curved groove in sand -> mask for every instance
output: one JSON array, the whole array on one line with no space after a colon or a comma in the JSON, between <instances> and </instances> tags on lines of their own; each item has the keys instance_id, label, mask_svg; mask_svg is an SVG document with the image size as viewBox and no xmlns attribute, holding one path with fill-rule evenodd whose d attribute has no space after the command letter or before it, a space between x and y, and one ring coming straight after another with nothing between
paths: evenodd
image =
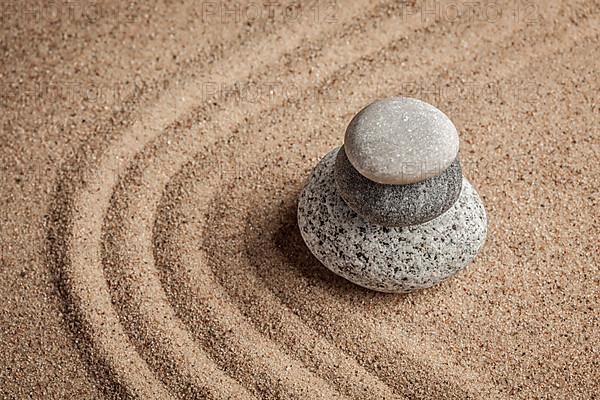
<instances>
[{"instance_id":1,"label":"curved groove in sand","mask_svg":"<svg viewBox=\"0 0 600 400\"><path fill-rule=\"evenodd\" d=\"M122 323L122 317L111 302L116 288L108 286L101 263L103 243L106 243L104 264L118 285L147 289L140 297L122 298L126 304L141 303L130 311L151 329L146 332L153 336L168 359L159 362L172 363L172 370L181 376L175 384L192 383L191 389L203 390L207 381L216 377L228 382L234 388L223 396L249 395L234 383L203 354L196 349L189 357L176 349L178 345L197 349L188 332L178 324L152 268L138 270L139 261L152 261L152 228L161 192L175 173L201 149L199 145L184 148L173 164L169 153L161 154L141 171L142 182L151 186L152 201L148 212L140 213L148 205L133 195L125 184L114 190L121 178L113 171L128 168L130 161L135 160L155 137L159 137L172 125L187 120L204 100L196 79L190 87L175 88L166 92L154 106L141 110L139 121L115 143L111 144L93 167L78 174L85 183L77 190L67 194L66 211L58 205L55 210L69 221L63 241L57 241L64 282L69 300L76 309L77 319L89 334L93 349L109 368L117 384L123 386L130 395L143 398L154 397L169 398L174 394L165 390L164 384L140 354ZM281 54L260 53L260 43L240 55L231 57L220 64L231 66L224 74L218 67L202 76L228 81L245 78L248 60L253 60L260 66L274 65ZM371 43L395 25L384 19L382 27L365 33L364 43ZM214 143L227 128L224 119L212 129L204 129L205 135ZM139 276L128 275L109 265L113 254ZM268 348L277 349L257 334L238 348L242 351L257 341L262 341ZM294 370L310 384L316 377L296 365ZM241 123L244 110L258 114L261 109L233 110L233 119ZM355 59L377 52L362 52L349 45L343 51L359 53ZM196 361L212 367L206 374L197 372ZM303 39L298 35L282 51L291 50ZM162 316L171 316L167 324L160 318L148 319L156 311ZM117 227L118 221L128 221L131 216L140 226L129 222L123 227ZM263 362L263 373L267 375L274 373L272 368ZM238 313L240 319L236 321L243 324L243 316L229 305L231 314ZM117 218L115 223L106 223L105 216ZM131 247L142 237L142 248ZM223 324L218 331L226 331L230 325ZM290 394L285 384L281 388L283 394ZM175 344L168 339L170 334L176 337ZM134 170L141 160L137 159L130 171ZM114 232L121 241L115 241L111 236ZM392 40L386 40L382 44L388 47ZM335 72L338 67L333 63L331 70ZM152 298L144 298L143 294L152 294ZM182 361L172 362L178 357L183 356ZM329 62L326 54L321 61ZM173 325L177 328L174 332L169 330ZM250 367L258 365L254 359ZM381 391L390 390L381 385ZM236 344L233 340L229 342L232 347ZM377 385L377 378L370 382ZM332 391L329 396L338 395Z\"/></svg>"},{"instance_id":2,"label":"curved groove in sand","mask_svg":"<svg viewBox=\"0 0 600 400\"><path fill-rule=\"evenodd\" d=\"M383 333L381 336L383 337L388 336L391 332L387 333ZM522 63L522 68L524 64L525 65L528 60L524 59ZM258 283L254 286L258 287L261 287L261 283ZM176 251L170 251L170 253L175 254L179 253ZM234 275L228 277L231 279L235 279ZM472 376L472 374L466 374L467 377ZM159 241L163 241L167 239L163 238ZM262 296L266 295L263 293L261 293L261 297ZM235 216L239 219L239 214ZM183 304L187 303L185 302L187 301L182 301ZM236 264L236 272L238 266ZM267 286L269 283L273 283L271 282L267 282ZM441 360L437 362L440 364ZM264 308L268 310L268 307ZM388 346L384 346L385 349ZM382 342L381 344L386 344ZM247 279L247 276L244 278ZM217 249L214 250L217 251ZM184 264L186 264L185 261ZM248 310L245 311L248 312Z\"/></svg>"},{"instance_id":3,"label":"curved groove in sand","mask_svg":"<svg viewBox=\"0 0 600 400\"><path fill-rule=\"evenodd\" d=\"M302 316L308 326L332 326L337 327L335 341L355 355L366 354L375 356L374 362L380 362L386 359L386 355L397 354L404 349L392 346L397 342L385 340L400 332L391 330L385 331L384 327L378 327L369 332L368 337L374 339L372 345L367 349L363 347L354 345L357 341L350 341L344 338L344 333L351 331L362 322L368 319L368 315L362 315L354 320L353 315L347 316L332 324L330 318L326 321L321 319L323 314L315 313L320 305L309 301L303 302L299 298L293 299L281 294L285 292L286 282L298 281L301 275L292 268L276 268L277 264L286 260L265 260L261 258L261 254L278 254L277 249L272 240L263 239L252 242L245 250L251 255L238 263L255 263L256 275L259 280L252 286L259 288L266 286L288 307L298 309L299 304L307 303L297 311L299 316ZM531 61L538 63L544 61L558 46L551 41L545 44L545 50L533 57L526 57L520 58L518 63L510 69L506 68L501 71L499 77L511 77L518 74L527 68ZM456 366L451 367L462 376L481 382L481 388L492 391L493 387L490 380L486 379L482 382L482 378L472 371L468 371ZM261 230L261 225L257 216L250 216L247 221L252 221L253 228L244 232L244 237L251 237ZM344 303L328 302L329 311L323 315L344 315ZM570 46L583 38L574 31L560 36L558 40L568 39ZM438 351L438 359L429 358L425 364L431 366L439 366L446 362L442 351ZM237 268L232 265L230 273L223 274L222 282L231 282L237 275ZM325 297L332 291L331 287L317 288L315 299ZM263 242L272 246L266 250L257 244ZM401 368L400 364L390 367L390 375L394 369ZM419 358L428 354L413 355L408 358ZM400 342L405 341L409 343L413 340L407 336ZM261 292L257 299L262 299L267 296ZM414 343L413 348L421 348L424 346ZM276 214L276 208L271 213L261 210L266 214ZM434 349L436 345L432 344L426 348ZM460 381L459 377L453 375L453 379ZM527 44L523 44L517 51L521 50ZM443 368L444 372L450 372L448 368ZM314 296L305 296L310 299ZM211 239L209 242L217 243ZM274 265L270 267L263 264ZM273 269L278 271L273 274Z\"/></svg>"},{"instance_id":4,"label":"curved groove in sand","mask_svg":"<svg viewBox=\"0 0 600 400\"><path fill-rule=\"evenodd\" d=\"M290 298L286 293L286 282L296 282L303 277L293 268L282 268L276 266L286 263L285 257L273 260L265 260L261 254L278 254L282 252L273 239L266 239L260 236L254 242L252 239L244 251L249 254L247 258L238 260L238 264L253 263L257 280L252 286L257 288L268 287L275 296L289 309L294 309L306 325L316 329L320 326L328 326L334 330L322 331L321 335L332 334L339 345L354 356L369 355L372 363L382 363L392 354L401 354L409 348L434 350L437 354L425 352L418 354L408 354L393 361L389 367L389 376L393 376L393 372L403 367L399 362L404 356L411 361L424 358L424 366L434 367L458 382L465 379L470 379L475 382L480 382L481 389L489 393L495 392L491 379L452 364L444 365L448 360L442 349L436 349L435 344L429 342L427 347L417 343L407 335L401 340L387 340L401 332L389 329L385 326L367 327L362 332L368 331L367 337L372 338L368 345L357 345L360 331L354 328L369 319L367 314L356 317L345 312L345 303L333 301L327 301L328 309L326 313L319 313L320 304L306 299L318 299L326 297L334 289L330 286L324 287L318 285L314 291L315 296L310 295L299 298ZM522 57L516 65L512 65L513 69L504 68L497 77L500 79L517 75L528 67L531 62L543 62L558 46L550 41L545 46L545 50L533 57ZM240 235L249 238L261 231L260 215L246 217L253 224L247 223L246 226L253 226ZM228 268L221 278L221 282L232 282L239 276L237 264ZM569 46L582 39L575 31L561 36L559 40L568 39ZM423 373L424 380L423 387L429 387L436 379L427 380L427 374ZM267 294L258 290L256 301L267 298ZM277 215L277 206L270 212L261 209L263 214ZM331 315L345 315L337 321L331 321ZM217 241L211 238L207 246L209 250ZM346 334L353 331L357 335L349 340ZM410 346L397 346L398 343L414 343ZM282 247L290 242L284 241L278 244ZM302 247L302 241L297 237L298 245ZM472 392L470 396L477 397L477 392ZM263 224L267 226L273 225L271 221ZM327 315L329 319L324 320L322 315ZM515 51L523 50L525 44ZM295 221L292 217L292 226L295 227ZM270 246L266 250L261 244ZM264 318L264 314L255 318ZM269 306L260 309L271 309ZM245 311L251 314L251 309ZM445 390L444 395L449 394Z\"/></svg>"},{"instance_id":5,"label":"curved groove in sand","mask_svg":"<svg viewBox=\"0 0 600 400\"><path fill-rule=\"evenodd\" d=\"M165 152L144 168L141 177L128 179L130 184L115 191L114 212L107 214L116 222L106 229L107 251L113 261L104 267L108 278L123 295L117 297L121 303L128 306L128 314L138 331L136 335L151 343L164 341L164 337L171 337L173 341L153 347L164 352L164 359L175 361L190 357L168 368L187 385L196 386L195 382L183 381L196 373L195 365L203 365L202 376L195 376L203 387L213 380L228 381L206 356L198 351L196 345L185 330L180 327L169 306L156 272L151 244L155 207L158 203L163 188L170 179L170 171L178 170L178 163L185 159L185 147L179 147L179 152ZM257 373L265 377L258 389L261 394L276 390L286 398L339 398L335 392L325 390L328 384L314 376L281 353L274 345L247 327L239 311L225 303L209 303L207 309L219 309L219 313L211 316L213 329L217 330L214 340L223 342L224 348L230 349L234 358L241 358L236 363L249 376ZM256 345L263 350L261 355L253 357L251 351ZM206 294L219 289L209 286L199 292ZM236 340L228 340L227 332L233 333ZM221 312L227 318L220 318ZM187 350L193 354L184 354Z\"/></svg>"},{"instance_id":6,"label":"curved groove in sand","mask_svg":"<svg viewBox=\"0 0 600 400\"><path fill-rule=\"evenodd\" d=\"M167 165L162 165L160 169L155 173L154 177L158 177L165 174L165 172L170 170L169 166ZM160 182L160 179L150 179L145 183L154 182ZM194 146L194 142L192 142L185 146L187 150L189 145L193 150ZM188 339L184 337L183 339L182 337L182 343L190 344L188 343L190 343ZM168 330L164 329L155 329L158 331L163 332L163 334ZM141 221L135 221L137 222L136 226L140 226L139 224L143 222ZM144 262L148 263L149 261L147 256L144 261ZM173 159L178 160L180 156L172 158ZM138 232L138 234L142 236L143 238L143 233ZM168 354L173 354L173 352L169 350ZM157 287L160 286L156 284L152 287ZM135 216L135 214L132 214L132 220ZM146 217L146 223L148 223L148 217ZM163 319L159 318L156 320L159 321ZM145 200L149 196L144 196ZM158 187L160 188L161 186L159 183ZM366 38L369 35L365 35ZM135 235L139 238L140 236ZM169 181L167 179L165 182ZM177 162L174 163L177 164ZM386 28L385 26L384 29ZM130 219L125 219L128 220ZM176 342L179 343L181 342ZM168 176L168 172L167 173Z\"/></svg>"},{"instance_id":7,"label":"curved groove in sand","mask_svg":"<svg viewBox=\"0 0 600 400\"><path fill-rule=\"evenodd\" d=\"M269 337L285 351L291 342L296 353L307 354L298 360L306 368L317 373L343 394L353 398L376 399L397 397L390 388L359 366L354 360L343 355L324 338L304 327L300 319L286 310L282 313L276 327L271 326L270 334L266 334L266 330L256 327L255 320L248 324L248 308L243 306L243 314L239 309L239 299L232 299L216 278L214 272L205 261L210 257L204 253L189 260L183 264L179 255L183 252L197 255L197 248L193 243L181 242L174 238L185 237L192 232L194 236L202 236L201 232L209 226L219 229L214 219L206 219L202 217L209 208L209 201L205 207L197 207L198 202L180 204L165 201L167 196L180 200L188 199L190 190L195 192L193 184L185 180L188 176L213 175L202 170L202 161L194 160L184 166L180 172L171 180L159 208L154 237L155 258L163 284L167 287L177 287L177 300L178 305L182 300L187 304L201 305L207 310L226 307L228 318L234 315L236 323L230 329L244 337L248 335L253 338L253 343L262 343L266 340L259 336ZM204 341L203 336L213 336L215 327L206 330L206 325L215 325L221 322L207 321L202 313L180 315L187 325L191 327L199 341ZM290 360L283 367L301 380L297 383L300 387L306 381L305 374L289 368L290 364L297 368L297 362ZM190 265L194 265L194 278L180 280L181 270ZM243 367L238 373L237 379L244 380L248 372L244 369L252 367L253 362L247 367ZM274 321L269 312L263 322L270 325ZM275 302L268 306L281 310L280 305ZM223 363L227 362L222 355L214 354ZM293 341L289 334L286 342L286 335L293 332L297 335ZM197 296L195 295L212 292L213 296ZM288 357L280 354L275 360ZM223 344L236 349L229 342ZM221 187L230 183L221 181ZM203 180L202 187L209 184ZM185 230L186 234L175 232ZM290 398L289 392L283 397ZM218 177L213 184L218 185ZM200 225L199 220L205 220ZM217 328L220 333L223 328Z\"/></svg>"},{"instance_id":8,"label":"curved groove in sand","mask_svg":"<svg viewBox=\"0 0 600 400\"><path fill-rule=\"evenodd\" d=\"M157 136L175 121L179 121L203 100L200 89L201 80L196 80L191 87L176 87L165 92L156 104L139 112L139 118L127 132L104 151L93 167L88 169L76 160L64 170L76 173L71 179L72 183L81 180L83 185L73 192L60 190L62 183L58 183L57 198L67 197L57 203L68 204L67 210L57 205L52 213L57 215L56 219L69 226L51 227L49 237L51 257L59 268L66 299L71 303L76 320L89 334L91 351L110 371L111 379L131 396L143 398L154 397L171 398L130 343L111 304L111 296L100 267L102 219L118 177L115 171L122 171L150 139ZM235 81L236 77L244 77L249 60L258 60L257 64L265 65L288 49L301 42L302 37L296 35L295 40L280 48L281 53L260 52L261 44L241 52L232 59L226 59L222 64L231 66L225 74L215 67L212 72L202 76L218 77L225 81Z\"/></svg>"}]
</instances>

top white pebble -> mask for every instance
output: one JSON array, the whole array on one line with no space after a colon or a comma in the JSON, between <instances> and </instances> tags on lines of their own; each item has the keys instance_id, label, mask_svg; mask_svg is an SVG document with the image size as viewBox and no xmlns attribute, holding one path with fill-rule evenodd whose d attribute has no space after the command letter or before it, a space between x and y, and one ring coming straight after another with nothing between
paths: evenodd
<instances>
[{"instance_id":1,"label":"top white pebble","mask_svg":"<svg viewBox=\"0 0 600 400\"><path fill-rule=\"evenodd\" d=\"M352 119L346 131L344 142L345 151L351 164L363 175L373 181L384 184L408 184L418 182L440 174L449 166L458 155L459 141L457 129L447 116L434 106L416 99L401 97L393 97L374 102L363 109Z\"/></svg>"}]
</instances>

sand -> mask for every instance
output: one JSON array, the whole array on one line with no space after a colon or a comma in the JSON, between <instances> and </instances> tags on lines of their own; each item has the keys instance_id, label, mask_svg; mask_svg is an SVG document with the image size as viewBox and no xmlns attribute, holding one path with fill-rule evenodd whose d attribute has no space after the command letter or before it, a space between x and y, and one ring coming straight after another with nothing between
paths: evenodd
<instances>
[{"instance_id":1,"label":"sand","mask_svg":"<svg viewBox=\"0 0 600 400\"><path fill-rule=\"evenodd\" d=\"M2 5L0 36L0 167L0 397L11 399L183 398L232 399L594 399L600 391L599 245L599 116L600 5L593 1L499 2L483 16L453 18L452 2L404 4L360 0L331 6L306 2L285 18L283 5L273 7L271 14L227 13L222 3L178 2L125 5L79 3L56 11L32 1ZM407 295L386 295L359 288L323 268L303 244L296 223L296 199L306 177L319 158L342 141L344 129L355 112L373 100L393 95L417 96L443 110L459 129L464 173L477 188L487 207L490 229L484 251L464 272L432 289Z\"/></svg>"}]
</instances>

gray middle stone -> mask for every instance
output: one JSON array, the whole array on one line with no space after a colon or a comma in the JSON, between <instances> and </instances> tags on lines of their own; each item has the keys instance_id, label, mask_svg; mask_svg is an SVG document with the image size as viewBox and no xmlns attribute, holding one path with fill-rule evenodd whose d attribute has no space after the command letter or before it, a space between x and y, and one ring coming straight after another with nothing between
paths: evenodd
<instances>
[{"instance_id":1,"label":"gray middle stone","mask_svg":"<svg viewBox=\"0 0 600 400\"><path fill-rule=\"evenodd\" d=\"M462 184L462 172L458 156L446 170L439 175L413 184L395 185L377 183L367 178L358 172L350 162L342 145L337 155L334 168L335 180L339 194L351 209L368 221L375 224L391 227L399 227L417 225L430 221L447 211L456 201L460 195Z\"/></svg>"}]
</instances>

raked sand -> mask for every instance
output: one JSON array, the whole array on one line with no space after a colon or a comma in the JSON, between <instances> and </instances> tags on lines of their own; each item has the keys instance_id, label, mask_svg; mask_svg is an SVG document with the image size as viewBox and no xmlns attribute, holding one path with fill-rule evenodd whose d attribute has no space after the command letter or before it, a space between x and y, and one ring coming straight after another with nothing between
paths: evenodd
<instances>
[{"instance_id":1,"label":"raked sand","mask_svg":"<svg viewBox=\"0 0 600 400\"><path fill-rule=\"evenodd\" d=\"M600 5L594 1L497 2L500 16L451 18L451 2L425 5L359 0L331 5L304 1L293 17L282 17L283 4L257 18L241 11L231 18L222 4L191 1L136 4L115 14L113 5L99 1L96 11L53 10L31 1L3 6L0 33L0 167L0 397L11 399L115 398L172 399L594 399L600 392L599 254L599 117ZM451 118L460 132L462 169L485 201L490 227L485 249L464 272L430 290L404 295L389 295L363 290L324 269L303 244L296 222L296 199L310 170L325 153L342 142L345 127L356 111L375 99L394 95L416 96L437 106Z\"/></svg>"}]
</instances>

